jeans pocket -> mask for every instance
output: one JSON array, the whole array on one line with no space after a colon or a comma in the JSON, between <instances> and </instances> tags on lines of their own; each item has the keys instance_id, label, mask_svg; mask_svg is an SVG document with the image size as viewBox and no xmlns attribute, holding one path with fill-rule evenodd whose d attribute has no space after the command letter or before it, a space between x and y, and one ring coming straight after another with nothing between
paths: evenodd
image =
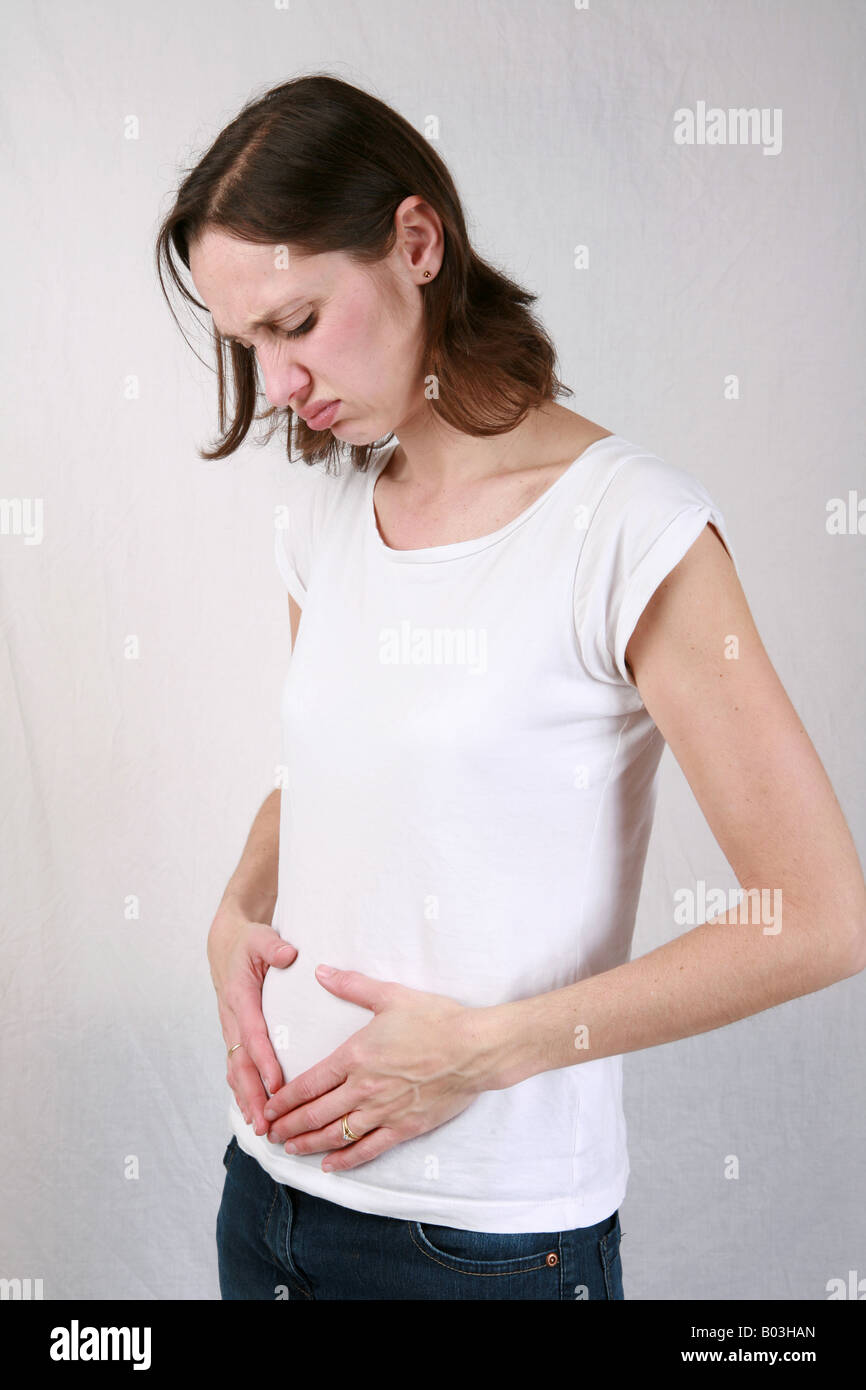
<instances>
[{"instance_id":1,"label":"jeans pocket","mask_svg":"<svg viewBox=\"0 0 866 1390\"><path fill-rule=\"evenodd\" d=\"M617 1211L613 1227L600 1241L600 1251L608 1300L624 1300L620 1247L622 1235L618 1212Z\"/></svg>"},{"instance_id":2,"label":"jeans pocket","mask_svg":"<svg viewBox=\"0 0 866 1390\"><path fill-rule=\"evenodd\" d=\"M524 1274L534 1271L555 1270L560 1262L560 1233L492 1233L466 1230L433 1224L410 1221L408 1225L412 1240L418 1250L430 1260L453 1271L469 1274Z\"/></svg>"},{"instance_id":3,"label":"jeans pocket","mask_svg":"<svg viewBox=\"0 0 866 1390\"><path fill-rule=\"evenodd\" d=\"M237 1138L233 1135L227 1146L223 1156L223 1164L227 1171L230 1171L231 1164L239 1146L238 1145Z\"/></svg>"}]
</instances>

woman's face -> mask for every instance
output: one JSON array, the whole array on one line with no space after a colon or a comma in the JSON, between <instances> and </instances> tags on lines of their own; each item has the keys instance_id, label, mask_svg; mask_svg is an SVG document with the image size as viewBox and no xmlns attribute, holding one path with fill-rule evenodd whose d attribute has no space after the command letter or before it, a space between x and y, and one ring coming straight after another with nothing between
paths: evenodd
<instances>
[{"instance_id":1,"label":"woman's face","mask_svg":"<svg viewBox=\"0 0 866 1390\"><path fill-rule=\"evenodd\" d=\"M190 271L198 296L210 311L216 332L255 349L268 403L307 415L314 403L340 402L335 419L327 426L337 438L350 444L368 444L400 428L400 424L424 406L424 389L421 358L422 304L417 275L396 246L388 260L371 268L359 268L342 251L306 257L284 246L258 245L210 228L190 246Z\"/></svg>"}]
</instances>

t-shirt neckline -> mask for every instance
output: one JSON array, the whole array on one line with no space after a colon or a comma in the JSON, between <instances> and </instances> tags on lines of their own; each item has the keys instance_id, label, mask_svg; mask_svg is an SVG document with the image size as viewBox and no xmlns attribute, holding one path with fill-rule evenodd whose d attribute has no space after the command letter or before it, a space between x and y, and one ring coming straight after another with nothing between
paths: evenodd
<instances>
[{"instance_id":1,"label":"t-shirt neckline","mask_svg":"<svg viewBox=\"0 0 866 1390\"><path fill-rule=\"evenodd\" d=\"M396 562L436 562L449 560L470 554L497 543L504 539L536 513L541 507L564 483L592 451L603 445L612 444L622 437L613 433L596 440L585 448L535 500L517 516L494 532L464 541L413 549L395 549L386 544L379 530L375 513L374 494L376 481L399 444L399 439L388 447L370 471L366 496L367 525L377 549L387 559Z\"/></svg>"}]
</instances>

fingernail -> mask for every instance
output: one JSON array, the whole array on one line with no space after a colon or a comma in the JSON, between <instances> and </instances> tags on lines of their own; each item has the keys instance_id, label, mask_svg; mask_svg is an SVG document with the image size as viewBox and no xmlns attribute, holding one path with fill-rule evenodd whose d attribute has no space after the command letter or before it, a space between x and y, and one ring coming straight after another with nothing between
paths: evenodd
<instances>
[{"instance_id":1,"label":"fingernail","mask_svg":"<svg viewBox=\"0 0 866 1390\"><path fill-rule=\"evenodd\" d=\"M335 973L333 968L327 965L319 965L317 968L317 973L321 975L330 975Z\"/></svg>"},{"instance_id":2,"label":"fingernail","mask_svg":"<svg viewBox=\"0 0 866 1390\"><path fill-rule=\"evenodd\" d=\"M286 1153L293 1154L297 1154L297 1148L295 1144L290 1141L285 1144L284 1148Z\"/></svg>"}]
</instances>

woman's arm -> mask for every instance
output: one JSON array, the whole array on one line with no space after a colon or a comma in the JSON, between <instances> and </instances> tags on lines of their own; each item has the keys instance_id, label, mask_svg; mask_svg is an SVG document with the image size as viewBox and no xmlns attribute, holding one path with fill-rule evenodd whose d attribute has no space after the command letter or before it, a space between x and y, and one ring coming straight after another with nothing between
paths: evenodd
<instances>
[{"instance_id":1,"label":"woman's arm","mask_svg":"<svg viewBox=\"0 0 866 1390\"><path fill-rule=\"evenodd\" d=\"M866 964L866 886L852 837L825 771L763 647L731 560L709 526L655 593L639 619L625 655L645 705L679 763L724 854L750 899L638 959L550 994L491 1009L485 1024L500 1048L500 1073L509 1085L539 1071L661 1044L720 1027L858 973Z\"/></svg>"},{"instance_id":2,"label":"woman's arm","mask_svg":"<svg viewBox=\"0 0 866 1390\"><path fill-rule=\"evenodd\" d=\"M226 887L217 914L229 912L253 920L271 923L277 899L278 867L281 792L278 787L267 795L254 820L239 862Z\"/></svg>"}]
</instances>

